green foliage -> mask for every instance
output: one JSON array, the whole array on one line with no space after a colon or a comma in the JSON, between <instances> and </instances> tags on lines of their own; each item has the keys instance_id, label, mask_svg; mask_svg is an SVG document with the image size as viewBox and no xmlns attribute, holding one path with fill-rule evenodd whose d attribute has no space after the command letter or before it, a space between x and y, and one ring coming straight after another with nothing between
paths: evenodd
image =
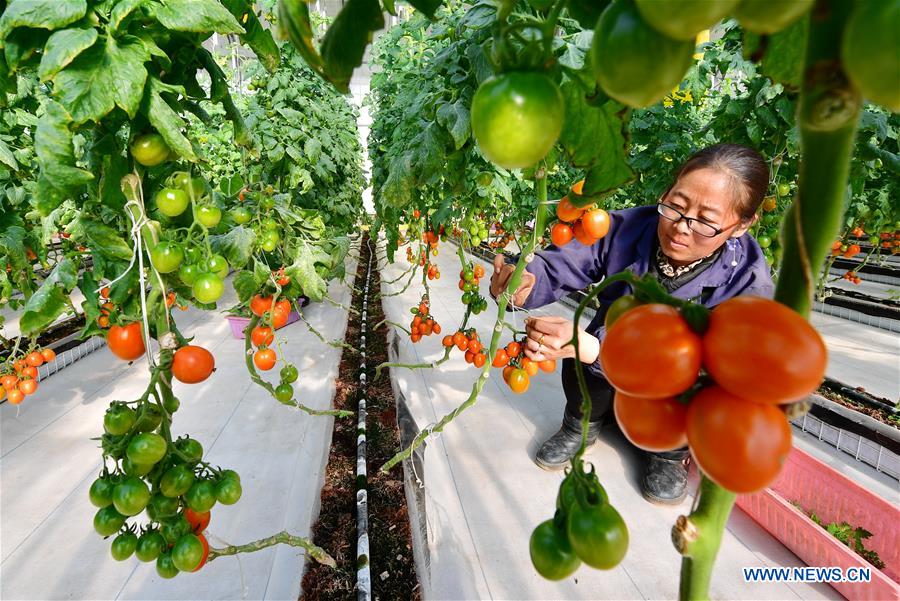
<instances>
[{"instance_id":1,"label":"green foliage","mask_svg":"<svg viewBox=\"0 0 900 601\"><path fill-rule=\"evenodd\" d=\"M791 502L795 507L809 516L812 521L824 529L867 561L878 569L882 569L886 566L876 551L865 549L864 540L872 537L872 533L859 526L854 527L846 521L825 523L813 510L808 512L797 502Z\"/></svg>"}]
</instances>

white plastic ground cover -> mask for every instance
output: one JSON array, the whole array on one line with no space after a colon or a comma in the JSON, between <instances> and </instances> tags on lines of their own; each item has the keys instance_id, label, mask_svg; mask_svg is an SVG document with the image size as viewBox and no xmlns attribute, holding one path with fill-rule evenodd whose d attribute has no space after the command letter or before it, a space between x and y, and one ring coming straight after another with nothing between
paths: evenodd
<instances>
[{"instance_id":1,"label":"white plastic ground cover","mask_svg":"<svg viewBox=\"0 0 900 601\"><path fill-rule=\"evenodd\" d=\"M558 374L538 374L527 393L516 396L503 384L496 369L475 406L462 413L438 436L429 438L420 477L425 486L423 508L409 495L417 568L425 599L675 599L681 559L670 543L670 529L678 515L689 511L691 499L676 507L652 506L639 493L640 466L638 453L608 429L586 459L594 463L611 500L629 525L631 543L626 559L612 571L598 571L582 566L572 577L556 583L542 579L532 568L527 545L533 527L552 516L562 473L541 471L531 460L539 445L559 428L564 403ZM804 563L740 511L732 512L716 565L710 593L716 599L841 599L827 584L745 583L740 568L758 566L800 566ZM450 361L433 370L393 369L390 374L420 428L436 421L465 400L479 371L464 362L462 353L454 352ZM456 254L443 247L435 260L445 277L431 282L431 310L446 335L454 333L463 314L457 282L459 267ZM396 344L400 361L412 364L441 357L440 336L426 337L414 346L402 331ZM416 305L423 290L418 277L403 295L383 297L387 319L408 324L409 307ZM488 338L495 315L493 302L490 309L473 320L484 341ZM382 269L382 283L396 278L405 267L404 263ZM573 311L557 304L534 313L572 316ZM405 278L396 284L381 284L384 293L397 292L405 282ZM483 262L488 275L482 280L481 293L486 295L492 266ZM419 536L419 520L425 522L425 536ZM513 318L521 329L522 315Z\"/></svg>"},{"instance_id":2,"label":"white plastic ground cover","mask_svg":"<svg viewBox=\"0 0 900 601\"><path fill-rule=\"evenodd\" d=\"M182 574L173 580L160 579L153 564L143 564L134 559L119 563L110 557L110 540L103 540L92 530L93 509L86 494L100 467L100 452L92 438L100 434L103 414L111 399L136 399L147 383L146 359L131 366L115 358L107 349L101 349L44 382L38 392L17 408L5 402L0 410L0 599L298 599L305 558L302 549L281 545L250 554L217 559L195 574ZM208 534L213 547L250 542L283 530L306 537L318 514L321 489L333 425L332 417L312 416L281 405L266 392L250 382L245 370L243 341L234 340L222 314L192 311L174 313L183 332L215 354L217 370L207 381L196 385L174 384L182 403L174 421L173 435L188 433L204 445L206 460L241 473L244 495L235 506L214 506ZM341 351L324 344L300 322L279 330L280 354L296 364L300 372L297 397L312 408L331 408ZM345 311L323 301L304 308L304 316L328 339L343 339L348 315ZM351 300L347 286L332 283L330 296L345 306ZM228 307L235 301L230 281L220 306ZM355 274L355 261L348 261L347 273Z\"/></svg>"}]
</instances>

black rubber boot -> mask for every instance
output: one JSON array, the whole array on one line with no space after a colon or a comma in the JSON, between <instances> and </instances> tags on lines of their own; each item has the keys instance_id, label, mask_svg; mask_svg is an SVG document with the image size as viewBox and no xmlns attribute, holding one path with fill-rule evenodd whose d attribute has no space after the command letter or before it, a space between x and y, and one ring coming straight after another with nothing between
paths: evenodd
<instances>
[{"instance_id":1,"label":"black rubber boot","mask_svg":"<svg viewBox=\"0 0 900 601\"><path fill-rule=\"evenodd\" d=\"M645 499L654 503L672 505L681 503L686 498L687 476L687 466L689 462L689 453L686 448L664 453L650 453L646 454L647 461L644 474L641 481L641 491Z\"/></svg>"},{"instance_id":2,"label":"black rubber boot","mask_svg":"<svg viewBox=\"0 0 900 601\"><path fill-rule=\"evenodd\" d=\"M536 454L535 461L538 466L544 469L553 471L562 469L567 466L581 444L581 420L565 411L563 422L559 431L544 442ZM589 447L597 441L602 422L590 422L588 432L587 443Z\"/></svg>"}]
</instances>

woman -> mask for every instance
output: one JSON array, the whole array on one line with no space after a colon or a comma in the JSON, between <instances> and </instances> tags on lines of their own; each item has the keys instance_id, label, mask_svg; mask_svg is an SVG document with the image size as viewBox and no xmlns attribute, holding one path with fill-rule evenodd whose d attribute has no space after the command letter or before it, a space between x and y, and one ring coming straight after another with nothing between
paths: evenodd
<instances>
[{"instance_id":1,"label":"woman","mask_svg":"<svg viewBox=\"0 0 900 601\"><path fill-rule=\"evenodd\" d=\"M710 308L735 295L771 296L774 288L764 256L757 242L746 232L754 223L769 182L768 167L760 154L749 148L732 144L720 144L698 151L679 169L674 182L655 205L611 212L609 234L590 247L574 241L561 248L553 246L536 254L511 302L516 306L528 309L550 304L570 292L581 290L609 275L629 270L638 275L652 273L673 296L693 300ZM562 359L562 381L566 402L562 427L541 446L534 461L545 470L565 467L581 443L581 397L575 376L575 347L566 344L572 339L574 324L564 317L535 317L526 319L525 355L534 360ZM604 377L599 358L600 345L605 333L604 317L611 302L631 291L626 283L615 283L598 296L601 306L588 328L578 330L580 355L592 400L588 444L596 443L603 418L610 413L615 391ZM678 504L686 495L688 449L646 455L645 472L641 483L643 496L654 503ZM496 256L490 290L494 298L503 291L514 268L500 255Z\"/></svg>"}]
</instances>

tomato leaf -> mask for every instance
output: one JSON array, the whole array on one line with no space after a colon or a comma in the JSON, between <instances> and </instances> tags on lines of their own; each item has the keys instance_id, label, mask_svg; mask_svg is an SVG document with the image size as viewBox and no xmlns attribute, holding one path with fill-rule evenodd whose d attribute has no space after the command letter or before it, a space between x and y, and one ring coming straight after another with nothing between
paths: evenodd
<instances>
[{"instance_id":1,"label":"tomato leaf","mask_svg":"<svg viewBox=\"0 0 900 601\"><path fill-rule=\"evenodd\" d=\"M244 33L244 29L227 9L217 0L161 0L161 6L156 6L155 17L162 25L170 30L207 33L214 32L221 34L237 34Z\"/></svg>"},{"instance_id":2,"label":"tomato leaf","mask_svg":"<svg viewBox=\"0 0 900 601\"><path fill-rule=\"evenodd\" d=\"M26 269L29 263L25 251L25 236L26 232L23 220L16 213L3 210L0 214L0 250L0 254L13 269L17 271Z\"/></svg>"},{"instance_id":3,"label":"tomato leaf","mask_svg":"<svg viewBox=\"0 0 900 601\"><path fill-rule=\"evenodd\" d=\"M108 26L110 30L115 33L119 28L124 20L136 9L145 4L146 0L118 0L111 10L109 15Z\"/></svg>"},{"instance_id":4,"label":"tomato leaf","mask_svg":"<svg viewBox=\"0 0 900 601\"><path fill-rule=\"evenodd\" d=\"M410 0L410 4L415 8L425 14L429 19L433 19L436 12L443 2L443 0Z\"/></svg>"},{"instance_id":5,"label":"tomato leaf","mask_svg":"<svg viewBox=\"0 0 900 601\"><path fill-rule=\"evenodd\" d=\"M63 27L85 16L87 9L87 0L11 0L0 18L0 39L4 38L11 30L17 27L43 28L51 30Z\"/></svg>"},{"instance_id":6,"label":"tomato leaf","mask_svg":"<svg viewBox=\"0 0 900 601\"><path fill-rule=\"evenodd\" d=\"M325 65L324 69L327 79L332 82L339 91L345 93L349 92L349 83L354 69L361 65L364 53L373 33L384 27L384 20L378 0L348 0L343 7L324 36L321 47L321 53Z\"/></svg>"},{"instance_id":7,"label":"tomato leaf","mask_svg":"<svg viewBox=\"0 0 900 601\"><path fill-rule=\"evenodd\" d=\"M75 166L73 135L69 127L72 118L61 105L49 99L46 103L44 115L40 118L35 135L35 152L42 175L48 183L62 191L67 191L93 180L93 174Z\"/></svg>"},{"instance_id":8,"label":"tomato leaf","mask_svg":"<svg viewBox=\"0 0 900 601\"><path fill-rule=\"evenodd\" d=\"M238 226L231 229L225 234L209 236L210 244L215 252L223 255L228 261L230 265L239 268L247 264L251 258L256 237L252 230L242 226Z\"/></svg>"},{"instance_id":9,"label":"tomato leaf","mask_svg":"<svg viewBox=\"0 0 900 601\"><path fill-rule=\"evenodd\" d=\"M582 89L573 82L569 82L561 87L565 100L566 116L560 141L573 166L590 168L583 192L585 199L612 191L631 180L635 175L627 162L627 130L628 112L619 104L610 100L599 107L592 107L587 104ZM573 199L573 204L578 204L577 199Z\"/></svg>"},{"instance_id":10,"label":"tomato leaf","mask_svg":"<svg viewBox=\"0 0 900 601\"><path fill-rule=\"evenodd\" d=\"M325 281L318 273L315 268L316 260L324 257L327 262L328 256L323 253L320 248L303 242L298 248L292 264L285 270L288 275L301 286L304 295L317 303L323 299L327 286Z\"/></svg>"},{"instance_id":11,"label":"tomato leaf","mask_svg":"<svg viewBox=\"0 0 900 601\"><path fill-rule=\"evenodd\" d=\"M42 81L48 80L65 67L82 52L94 44L98 36L97 30L92 28L84 29L67 29L54 32L48 40L44 48L42 57L38 71L38 75Z\"/></svg>"},{"instance_id":12,"label":"tomato leaf","mask_svg":"<svg viewBox=\"0 0 900 601\"><path fill-rule=\"evenodd\" d=\"M243 25L245 33L239 34L239 40L251 48L265 68L271 73L277 69L280 61L280 53L278 47L269 30L263 27L254 11L252 2L245 0L221 0L224 5Z\"/></svg>"},{"instance_id":13,"label":"tomato leaf","mask_svg":"<svg viewBox=\"0 0 900 601\"><path fill-rule=\"evenodd\" d=\"M0 138L0 163L4 164L14 171L18 170L18 163L16 160L14 155L5 142Z\"/></svg>"},{"instance_id":14,"label":"tomato leaf","mask_svg":"<svg viewBox=\"0 0 900 601\"><path fill-rule=\"evenodd\" d=\"M51 32L40 29L28 29L22 28L11 32L4 40L0 35L0 40L2 40L5 59L10 69L14 71L18 69L37 53L37 51L43 48Z\"/></svg>"},{"instance_id":15,"label":"tomato leaf","mask_svg":"<svg viewBox=\"0 0 900 601\"><path fill-rule=\"evenodd\" d=\"M128 160L121 153L110 153L103 156L102 163L102 172L100 182L100 188L99 192L101 201L104 206L114 210L120 210L124 208L126 201L126 197L122 191L121 182L122 178L129 172Z\"/></svg>"},{"instance_id":16,"label":"tomato leaf","mask_svg":"<svg viewBox=\"0 0 900 601\"><path fill-rule=\"evenodd\" d=\"M26 302L19 322L22 333L27 336L34 336L51 324L66 310L67 306L68 295L74 288L77 282L78 270L74 262L67 257L59 262L39 287Z\"/></svg>"},{"instance_id":17,"label":"tomato leaf","mask_svg":"<svg viewBox=\"0 0 900 601\"><path fill-rule=\"evenodd\" d=\"M78 240L84 241L93 253L100 253L114 259L130 260L132 253L132 249L125 240L121 237L116 229L80 214L68 227L68 231Z\"/></svg>"},{"instance_id":18,"label":"tomato leaf","mask_svg":"<svg viewBox=\"0 0 900 601\"><path fill-rule=\"evenodd\" d=\"M161 94L168 92L184 92L180 87L166 84L151 76L148 80L148 92L145 99L146 108L142 110L147 116L149 121L165 140L168 145L184 159L194 162L198 160L189 140L183 135L181 131L185 124L179 115L168 104Z\"/></svg>"},{"instance_id":19,"label":"tomato leaf","mask_svg":"<svg viewBox=\"0 0 900 601\"><path fill-rule=\"evenodd\" d=\"M64 69L53 77L55 95L63 106L71 113L74 123L79 124L89 121L98 121L119 105L132 119L139 108L148 74L143 63L149 59L150 55L142 40L134 36L125 36L119 39L108 36L82 53Z\"/></svg>"},{"instance_id":20,"label":"tomato leaf","mask_svg":"<svg viewBox=\"0 0 900 601\"><path fill-rule=\"evenodd\" d=\"M238 296L240 302L247 302L258 291L261 284L256 278L252 272L243 270L237 273L233 280L233 286Z\"/></svg>"},{"instance_id":21,"label":"tomato leaf","mask_svg":"<svg viewBox=\"0 0 900 601\"><path fill-rule=\"evenodd\" d=\"M470 114L466 103L462 98L453 103L443 103L439 105L436 111L436 116L437 122L445 127L453 139L455 144L455 150L459 150L466 142L469 138L471 133Z\"/></svg>"},{"instance_id":22,"label":"tomato leaf","mask_svg":"<svg viewBox=\"0 0 900 601\"><path fill-rule=\"evenodd\" d=\"M210 76L211 80L210 95L210 100L221 103L225 110L226 116L233 124L233 133L235 144L249 148L253 146L253 139L246 125L240 112L234 103L229 91L228 81L224 73L215 60L211 53L204 48L200 48L197 52L204 67Z\"/></svg>"},{"instance_id":23,"label":"tomato leaf","mask_svg":"<svg viewBox=\"0 0 900 601\"><path fill-rule=\"evenodd\" d=\"M810 16L806 15L801 19L783 30L767 37L766 44L760 67L761 72L775 82L784 84L798 90L801 83ZM762 36L748 32L744 32L745 55L752 55L759 50Z\"/></svg>"},{"instance_id":24,"label":"tomato leaf","mask_svg":"<svg viewBox=\"0 0 900 601\"><path fill-rule=\"evenodd\" d=\"M409 152L394 157L391 161L388 176L378 193L383 198L390 204L401 209L412 201L415 184L415 179L412 172L412 158Z\"/></svg>"}]
</instances>

